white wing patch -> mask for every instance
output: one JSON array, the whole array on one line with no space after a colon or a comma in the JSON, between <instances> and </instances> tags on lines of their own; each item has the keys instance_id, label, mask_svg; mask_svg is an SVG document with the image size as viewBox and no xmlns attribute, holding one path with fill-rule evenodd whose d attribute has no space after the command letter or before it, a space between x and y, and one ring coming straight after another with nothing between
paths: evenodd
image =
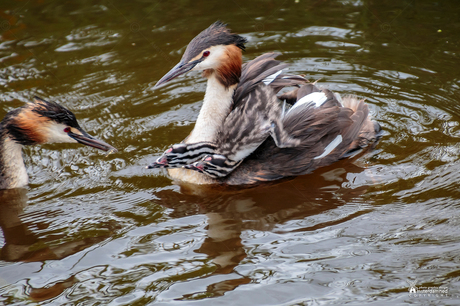
<instances>
[{"instance_id":1,"label":"white wing patch","mask_svg":"<svg viewBox=\"0 0 460 306\"><path fill-rule=\"evenodd\" d=\"M265 85L269 85L271 83L275 80L277 76L281 74L283 70L280 70L275 73L266 77L263 81L263 82Z\"/></svg>"},{"instance_id":2,"label":"white wing patch","mask_svg":"<svg viewBox=\"0 0 460 306\"><path fill-rule=\"evenodd\" d=\"M322 158L326 156L339 145L342 141L342 136L339 134L330 144L325 147L324 152L320 155L314 158L315 159L317 159Z\"/></svg>"},{"instance_id":3,"label":"white wing patch","mask_svg":"<svg viewBox=\"0 0 460 306\"><path fill-rule=\"evenodd\" d=\"M297 107L307 105L311 103L314 103L316 107L317 107L321 106L325 101L326 103L327 98L326 94L323 92L313 92L303 97L293 105L293 107L288 111L291 111Z\"/></svg>"}]
</instances>

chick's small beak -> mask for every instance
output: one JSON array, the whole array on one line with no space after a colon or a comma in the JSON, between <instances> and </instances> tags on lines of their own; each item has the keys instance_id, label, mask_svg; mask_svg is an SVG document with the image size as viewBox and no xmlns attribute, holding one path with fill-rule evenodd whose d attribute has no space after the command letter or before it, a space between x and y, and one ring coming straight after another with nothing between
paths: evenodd
<instances>
[{"instance_id":1,"label":"chick's small beak","mask_svg":"<svg viewBox=\"0 0 460 306\"><path fill-rule=\"evenodd\" d=\"M181 61L175 66L157 82L154 88L157 88L163 84L164 84L177 77L189 71L195 67L201 60L199 59L194 61L193 61L186 63L185 62Z\"/></svg>"},{"instance_id":2,"label":"chick's small beak","mask_svg":"<svg viewBox=\"0 0 460 306\"><path fill-rule=\"evenodd\" d=\"M71 132L71 131L67 133L69 137L73 138L74 139L78 142L82 144L96 148L105 151L117 152L117 149L101 140L95 138L91 136L81 129L80 132L83 134L78 134Z\"/></svg>"},{"instance_id":3,"label":"chick's small beak","mask_svg":"<svg viewBox=\"0 0 460 306\"><path fill-rule=\"evenodd\" d=\"M160 168L164 168L168 167L168 161L166 157L167 156L160 156L155 162L151 164L146 167L148 169Z\"/></svg>"}]
</instances>

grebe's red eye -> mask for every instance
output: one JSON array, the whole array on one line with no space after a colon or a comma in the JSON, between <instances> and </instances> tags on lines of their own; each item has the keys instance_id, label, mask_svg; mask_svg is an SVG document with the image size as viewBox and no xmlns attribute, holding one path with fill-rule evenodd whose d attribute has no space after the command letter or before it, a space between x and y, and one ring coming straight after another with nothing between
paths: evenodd
<instances>
[{"instance_id":1,"label":"grebe's red eye","mask_svg":"<svg viewBox=\"0 0 460 306\"><path fill-rule=\"evenodd\" d=\"M210 55L210 51L204 51L202 56L205 57L209 56Z\"/></svg>"},{"instance_id":2,"label":"grebe's red eye","mask_svg":"<svg viewBox=\"0 0 460 306\"><path fill-rule=\"evenodd\" d=\"M71 131L70 127L66 127L64 130L65 133L69 133Z\"/></svg>"}]
</instances>

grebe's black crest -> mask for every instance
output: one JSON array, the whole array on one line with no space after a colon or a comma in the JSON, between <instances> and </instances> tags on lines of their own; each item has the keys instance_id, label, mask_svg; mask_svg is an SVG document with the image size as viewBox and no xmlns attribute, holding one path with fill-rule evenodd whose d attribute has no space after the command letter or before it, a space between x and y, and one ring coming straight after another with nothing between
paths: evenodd
<instances>
[{"instance_id":1,"label":"grebe's black crest","mask_svg":"<svg viewBox=\"0 0 460 306\"><path fill-rule=\"evenodd\" d=\"M213 75L216 76L220 83L227 88L238 83L241 74L242 60L242 51L245 47L246 39L243 37L233 33L222 22L217 21L199 34L189 43L179 63L175 66L158 81L155 88L170 81L175 78L191 70L203 71L203 76L208 78Z\"/></svg>"},{"instance_id":2,"label":"grebe's black crest","mask_svg":"<svg viewBox=\"0 0 460 306\"><path fill-rule=\"evenodd\" d=\"M224 45L234 45L241 49L241 50L245 50L245 43L248 41L243 37L237 34L232 33L225 23L220 22L222 21L217 21L210 26L199 34L191 41L187 47L182 59L185 62L187 62L199 55L202 51L213 46Z\"/></svg>"},{"instance_id":3,"label":"grebe's black crest","mask_svg":"<svg viewBox=\"0 0 460 306\"><path fill-rule=\"evenodd\" d=\"M60 123L72 127L79 128L79 125L75 116L71 111L60 105L54 102L50 102L42 99L36 96L34 98L34 102L35 106L31 110L41 116L46 117L56 122L56 123Z\"/></svg>"}]
</instances>

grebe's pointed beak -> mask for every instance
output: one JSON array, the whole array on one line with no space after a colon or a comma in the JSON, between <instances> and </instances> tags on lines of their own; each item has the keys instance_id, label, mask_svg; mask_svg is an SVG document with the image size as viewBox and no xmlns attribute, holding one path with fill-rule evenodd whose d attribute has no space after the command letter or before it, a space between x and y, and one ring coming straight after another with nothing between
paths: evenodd
<instances>
[{"instance_id":1,"label":"grebe's pointed beak","mask_svg":"<svg viewBox=\"0 0 460 306\"><path fill-rule=\"evenodd\" d=\"M195 67L201 60L199 59L186 63L182 61L181 61L175 66L165 75L159 80L153 88L157 88L162 85L183 74L189 71Z\"/></svg>"},{"instance_id":2,"label":"grebe's pointed beak","mask_svg":"<svg viewBox=\"0 0 460 306\"><path fill-rule=\"evenodd\" d=\"M91 136L84 131L80 129L77 129L82 133L80 134L74 133L70 131L66 134L70 137L74 139L78 142L84 145L90 146L104 151L110 151L110 153L119 151L117 149L101 140L95 138Z\"/></svg>"}]
</instances>

